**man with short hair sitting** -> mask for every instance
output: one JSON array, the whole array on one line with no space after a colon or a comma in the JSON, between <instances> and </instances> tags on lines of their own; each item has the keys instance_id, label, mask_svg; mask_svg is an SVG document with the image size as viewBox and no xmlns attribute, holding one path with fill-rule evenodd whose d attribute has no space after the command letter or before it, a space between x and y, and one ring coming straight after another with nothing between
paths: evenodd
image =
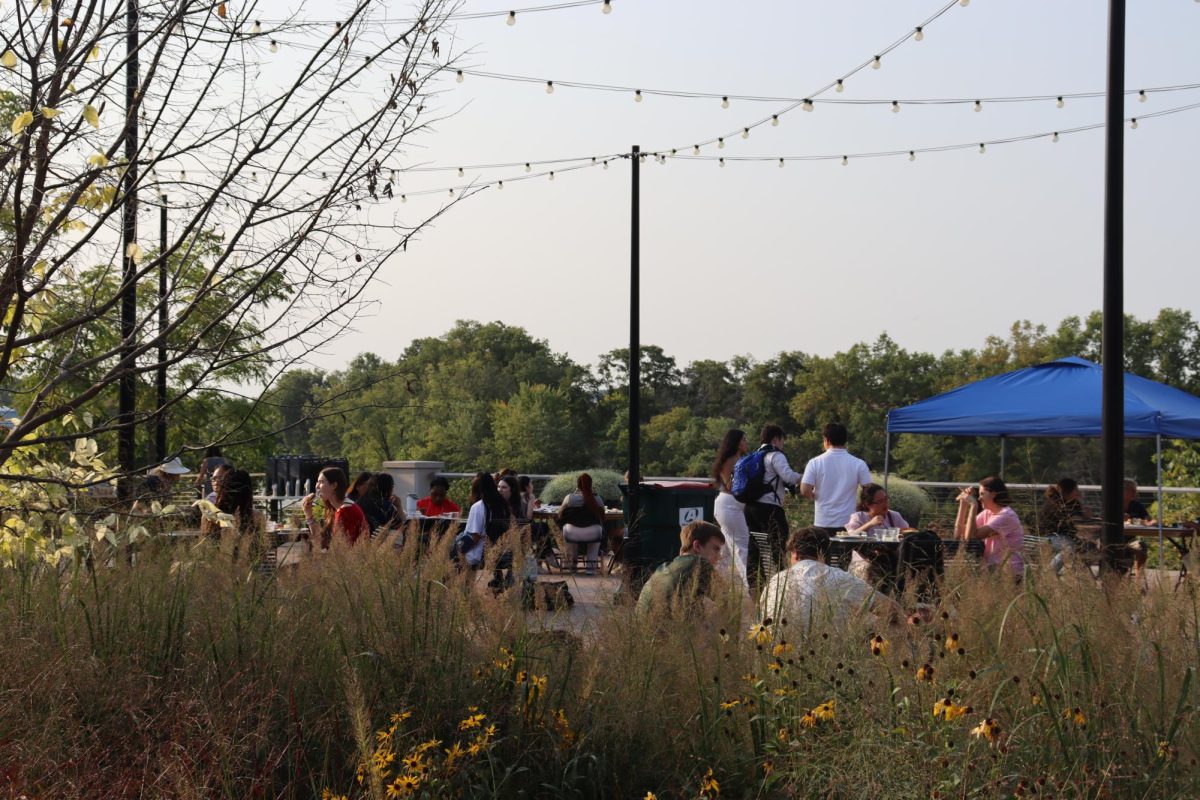
<instances>
[{"instance_id":1,"label":"man with short hair sitting","mask_svg":"<svg viewBox=\"0 0 1200 800\"><path fill-rule=\"evenodd\" d=\"M715 568L718 563L725 538L719 527L709 522L698 521L687 524L681 531L681 554L670 563L660 566L644 585L638 599L637 607L638 613L646 613L657 608L677 608L691 612L701 598L710 596Z\"/></svg>"},{"instance_id":2,"label":"man with short hair sitting","mask_svg":"<svg viewBox=\"0 0 1200 800\"><path fill-rule=\"evenodd\" d=\"M793 532L786 544L791 566L771 577L761 596L760 609L764 617L783 618L807 631L815 620L839 626L845 624L856 614L864 610L881 613L897 619L903 613L897 604L854 575L823 563L829 542L829 534L817 527L809 527Z\"/></svg>"}]
</instances>

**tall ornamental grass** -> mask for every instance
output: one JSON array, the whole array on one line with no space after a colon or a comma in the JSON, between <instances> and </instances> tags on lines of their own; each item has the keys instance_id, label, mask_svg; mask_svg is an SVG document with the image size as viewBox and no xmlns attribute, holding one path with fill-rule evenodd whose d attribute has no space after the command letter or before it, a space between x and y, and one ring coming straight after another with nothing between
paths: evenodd
<instances>
[{"instance_id":1,"label":"tall ornamental grass","mask_svg":"<svg viewBox=\"0 0 1200 800\"><path fill-rule=\"evenodd\" d=\"M927 617L901 621L863 619L835 628L766 616L724 592L699 613L640 617L629 605L613 605L581 623L522 609L519 585L495 598L473 574L456 574L437 542L423 555L385 543L338 549L286 573L263 575L207 545L181 547L151 542L132 560L96 556L93 569L9 565L0 574L0 789L5 797L206 798L574 797L1089 798L1195 798L1199 784L1196 668L1200 660L1196 589L1099 584L1083 571L1060 578L1036 571L1021 586L965 563L951 564L939 603Z\"/></svg>"}]
</instances>

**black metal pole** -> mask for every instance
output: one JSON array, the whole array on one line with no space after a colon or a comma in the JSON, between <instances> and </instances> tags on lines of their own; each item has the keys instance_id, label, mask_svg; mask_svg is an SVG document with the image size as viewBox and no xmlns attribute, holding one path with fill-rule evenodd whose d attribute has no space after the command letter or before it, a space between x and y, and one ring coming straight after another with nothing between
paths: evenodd
<instances>
[{"instance_id":1,"label":"black metal pole","mask_svg":"<svg viewBox=\"0 0 1200 800\"><path fill-rule=\"evenodd\" d=\"M157 372L156 376L157 390L156 435L156 458L160 463L165 460L167 453L167 430L165 414L165 408L167 401L167 357L166 332L168 325L167 300L167 261L165 256L168 245L168 196L161 194L160 221L160 237L158 283L158 331L159 335Z\"/></svg>"},{"instance_id":2,"label":"black metal pole","mask_svg":"<svg viewBox=\"0 0 1200 800\"><path fill-rule=\"evenodd\" d=\"M1105 210L1102 351L1102 434L1103 448L1102 467L1104 566L1111 566L1111 550L1123 537L1124 410L1123 405L1124 377L1123 247L1124 93L1126 2L1122 0L1109 0L1109 21L1105 170Z\"/></svg>"},{"instance_id":3,"label":"black metal pole","mask_svg":"<svg viewBox=\"0 0 1200 800\"><path fill-rule=\"evenodd\" d=\"M640 457L640 235L640 146L634 144L631 157L632 181L631 217L630 307L629 382L629 444L628 463L629 519L631 523L636 520L639 508L639 486L641 478Z\"/></svg>"},{"instance_id":4,"label":"black metal pole","mask_svg":"<svg viewBox=\"0 0 1200 800\"><path fill-rule=\"evenodd\" d=\"M139 77L138 53L139 49L138 8L136 0L126 0L127 43L125 126L125 154L126 164L123 182L123 266L121 296L121 332L118 425L118 462L123 476L118 483L118 494L122 499L132 496L132 476L136 460L135 445L136 377L135 373L136 283L136 265L130 247L137 242L137 96Z\"/></svg>"}]
</instances>

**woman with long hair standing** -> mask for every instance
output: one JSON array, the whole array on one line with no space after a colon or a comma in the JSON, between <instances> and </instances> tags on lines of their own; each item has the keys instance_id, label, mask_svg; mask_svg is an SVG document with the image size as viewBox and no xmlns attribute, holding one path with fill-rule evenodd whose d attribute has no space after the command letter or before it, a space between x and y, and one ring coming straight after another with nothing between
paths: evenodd
<instances>
[{"instance_id":1,"label":"woman with long hair standing","mask_svg":"<svg viewBox=\"0 0 1200 800\"><path fill-rule=\"evenodd\" d=\"M749 443L743 430L731 429L723 437L710 470L711 479L719 492L714 505L714 515L725 537L727 546L723 551L722 559L731 558L740 577L745 583L749 548L749 528L746 521L744 504L738 501L732 493L732 473L737 460L749 451Z\"/></svg>"},{"instance_id":2,"label":"woman with long hair standing","mask_svg":"<svg viewBox=\"0 0 1200 800\"><path fill-rule=\"evenodd\" d=\"M450 555L457 560L460 556L467 566L477 569L482 566L486 543L495 541L506 526L511 514L510 506L501 496L497 489L495 481L490 473L478 472L471 483L470 496L472 500L465 529L456 538Z\"/></svg>"},{"instance_id":3,"label":"woman with long hair standing","mask_svg":"<svg viewBox=\"0 0 1200 800\"><path fill-rule=\"evenodd\" d=\"M301 504L309 534L316 537L321 550L328 549L335 535L353 545L360 537L369 537L369 528L364 514L354 501L347 497L348 484L347 475L338 467L326 467L320 471L315 487L316 491L303 499ZM319 527L313 515L313 503L317 496L321 498L324 514Z\"/></svg>"},{"instance_id":4,"label":"woman with long hair standing","mask_svg":"<svg viewBox=\"0 0 1200 800\"><path fill-rule=\"evenodd\" d=\"M227 471L216 485L216 495L215 504L221 513L232 515L233 519L232 531L236 534L237 541L234 546L233 553L236 559L240 540L244 538L249 540L250 544L248 551L253 558L261 554L261 540L266 528L265 514L255 509L253 503L253 483L249 473L242 469L233 469ZM211 534L219 535L220 530L216 523L204 519L205 529Z\"/></svg>"},{"instance_id":5,"label":"woman with long hair standing","mask_svg":"<svg viewBox=\"0 0 1200 800\"><path fill-rule=\"evenodd\" d=\"M503 500L508 504L510 517L514 519L527 518L523 505L523 499L518 479L515 475L506 475L499 478L496 488Z\"/></svg>"}]
</instances>

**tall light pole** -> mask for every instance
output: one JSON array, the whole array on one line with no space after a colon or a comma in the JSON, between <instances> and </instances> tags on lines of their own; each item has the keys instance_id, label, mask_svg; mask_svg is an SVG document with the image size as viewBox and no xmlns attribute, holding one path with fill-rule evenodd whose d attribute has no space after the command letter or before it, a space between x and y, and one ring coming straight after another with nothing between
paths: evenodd
<instances>
[{"instance_id":1,"label":"tall light pole","mask_svg":"<svg viewBox=\"0 0 1200 800\"><path fill-rule=\"evenodd\" d=\"M629 521L632 529L639 511L640 457L640 211L640 146L634 144L630 160L632 173L630 296L629 390L629 440L628 463Z\"/></svg>"},{"instance_id":2,"label":"tall light pole","mask_svg":"<svg viewBox=\"0 0 1200 800\"><path fill-rule=\"evenodd\" d=\"M136 0L126 0L127 45L125 125L125 170L123 180L123 264L121 294L121 329L118 425L118 460L122 476L118 484L118 495L125 500L132 496L132 475L136 461L134 424L136 408L135 336L137 311L136 270L132 247L137 241L137 184L138 180L137 157L137 108L139 76L138 54L139 50L138 7Z\"/></svg>"},{"instance_id":3,"label":"tall light pole","mask_svg":"<svg viewBox=\"0 0 1200 800\"><path fill-rule=\"evenodd\" d=\"M166 333L168 325L167 303L167 261L166 256L168 244L168 198L166 194L160 194L160 238L158 280L158 361L156 373L157 394L156 429L156 460L160 463L165 460L167 453L167 430L165 412L167 400L167 354Z\"/></svg>"}]
</instances>

